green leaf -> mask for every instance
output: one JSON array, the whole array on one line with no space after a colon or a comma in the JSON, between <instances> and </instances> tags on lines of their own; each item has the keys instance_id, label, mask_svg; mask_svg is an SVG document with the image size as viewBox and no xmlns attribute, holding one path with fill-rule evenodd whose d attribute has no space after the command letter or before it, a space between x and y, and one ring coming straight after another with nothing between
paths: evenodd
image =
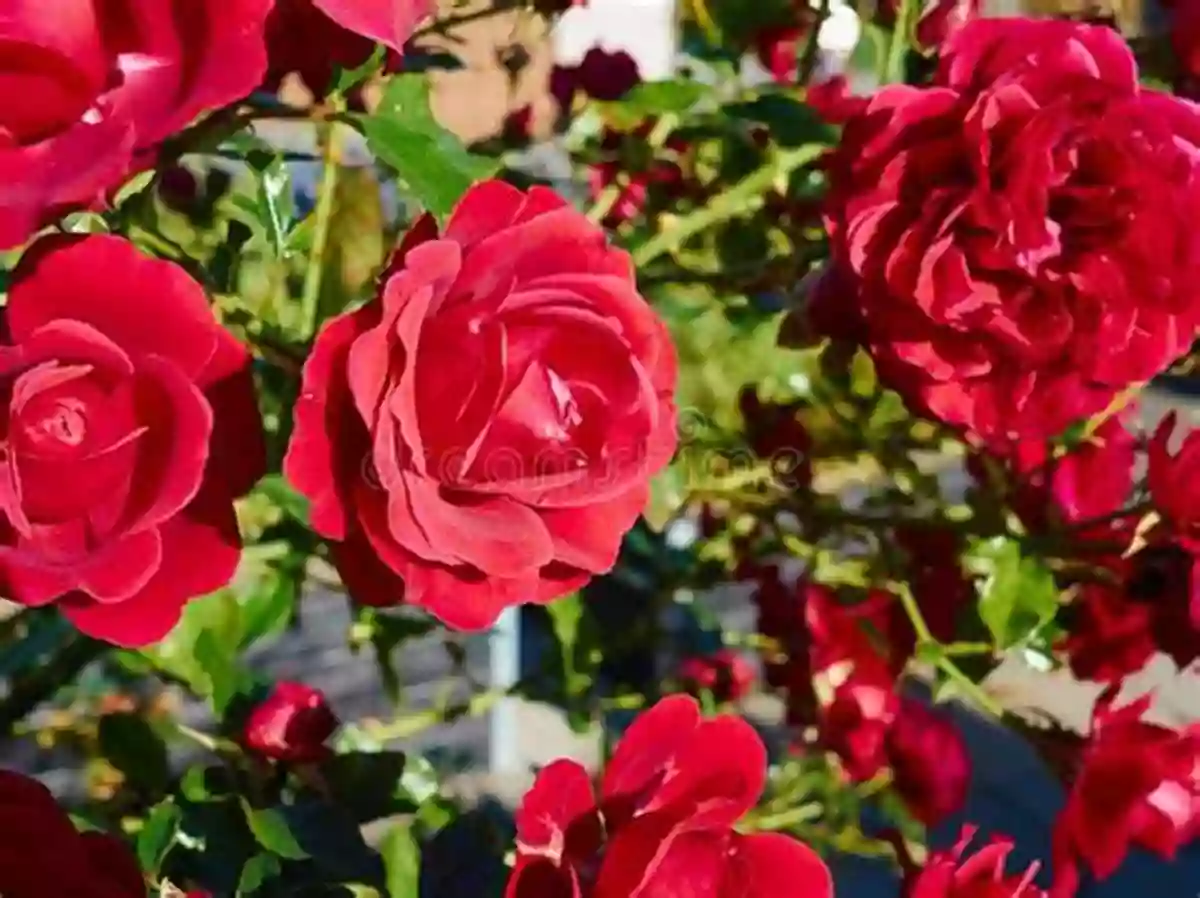
<instances>
[{"instance_id":1,"label":"green leaf","mask_svg":"<svg viewBox=\"0 0 1200 898\"><path fill-rule=\"evenodd\" d=\"M357 116L370 149L381 160L394 169L407 192L428 211L441 219L445 218L460 198L472 184L493 174L498 167L498 161L470 153L460 141L435 120L429 106L429 87L427 78L414 74L403 74L390 78L381 102L373 114Z\"/></svg>"},{"instance_id":2,"label":"green leaf","mask_svg":"<svg viewBox=\"0 0 1200 898\"><path fill-rule=\"evenodd\" d=\"M243 867L238 883L237 890L238 896L249 895L257 891L268 881L278 876L281 872L281 865L275 854L263 853L250 858Z\"/></svg>"},{"instance_id":3,"label":"green leaf","mask_svg":"<svg viewBox=\"0 0 1200 898\"><path fill-rule=\"evenodd\" d=\"M547 605L546 609L551 619L553 630L558 641L562 659L567 697L576 697L586 692L590 682L588 675L578 669L577 660L579 653L581 629L584 619L584 606L581 592L577 592Z\"/></svg>"},{"instance_id":4,"label":"green leaf","mask_svg":"<svg viewBox=\"0 0 1200 898\"><path fill-rule=\"evenodd\" d=\"M136 851L140 868L145 872L156 875L166 853L174 842L182 816L180 808L169 798L152 809L146 818L137 840Z\"/></svg>"},{"instance_id":5,"label":"green leaf","mask_svg":"<svg viewBox=\"0 0 1200 898\"><path fill-rule=\"evenodd\" d=\"M419 845L410 827L403 825L395 827L385 836L380 845L380 851L386 867L388 895L392 898L416 898L419 894L421 852Z\"/></svg>"},{"instance_id":6,"label":"green leaf","mask_svg":"<svg viewBox=\"0 0 1200 898\"><path fill-rule=\"evenodd\" d=\"M605 104L606 111L617 125L632 126L647 118L668 114L680 115L687 112L709 93L711 89L705 85L693 80L678 79L670 81L645 82L636 86L622 98Z\"/></svg>"},{"instance_id":7,"label":"green leaf","mask_svg":"<svg viewBox=\"0 0 1200 898\"><path fill-rule=\"evenodd\" d=\"M964 559L968 570L982 578L978 606L979 616L994 638L998 648L1005 649L1028 642L1045 625L1054 619L1058 603L1058 590L1051 571L1035 558L1023 556L1018 542L1003 537L975 541Z\"/></svg>"},{"instance_id":8,"label":"green leaf","mask_svg":"<svg viewBox=\"0 0 1200 898\"><path fill-rule=\"evenodd\" d=\"M243 598L241 610L242 624L241 648L247 649L261 639L279 635L285 631L292 619L304 581L304 556L294 558L290 557L284 559L265 576L255 589Z\"/></svg>"},{"instance_id":9,"label":"green leaf","mask_svg":"<svg viewBox=\"0 0 1200 898\"><path fill-rule=\"evenodd\" d=\"M261 227L270 246L278 259L285 257L289 251L288 244L295 213L290 172L282 155L268 155L253 150L247 160L257 174L254 198L239 195L233 199L238 208L249 217L251 223Z\"/></svg>"},{"instance_id":10,"label":"green leaf","mask_svg":"<svg viewBox=\"0 0 1200 898\"><path fill-rule=\"evenodd\" d=\"M301 494L280 474L270 474L259 481L255 489L266 497L283 512L305 526L309 525L310 519L309 503L306 497Z\"/></svg>"},{"instance_id":11,"label":"green leaf","mask_svg":"<svg viewBox=\"0 0 1200 898\"><path fill-rule=\"evenodd\" d=\"M222 715L232 699L237 694L240 680L236 654L238 643L225 643L220 641L214 632L207 631L200 633L195 643L195 658L207 673L209 684L208 694L215 712Z\"/></svg>"},{"instance_id":12,"label":"green leaf","mask_svg":"<svg viewBox=\"0 0 1200 898\"><path fill-rule=\"evenodd\" d=\"M137 714L121 712L105 715L99 721L97 737L100 753L134 785L148 792L156 793L164 791L168 785L170 773L167 749L162 739L144 719Z\"/></svg>"},{"instance_id":13,"label":"green leaf","mask_svg":"<svg viewBox=\"0 0 1200 898\"><path fill-rule=\"evenodd\" d=\"M814 143L833 143L837 131L831 127L808 105L790 96L776 93L762 95L750 101L726 105L722 110L734 119L759 123L767 127L774 142L786 147L798 147Z\"/></svg>"},{"instance_id":14,"label":"green leaf","mask_svg":"<svg viewBox=\"0 0 1200 898\"><path fill-rule=\"evenodd\" d=\"M292 860L303 860L309 857L308 853L303 849L290 829L286 816L281 810L273 808L254 808L243 799L242 803L248 825L255 838L261 846L281 857Z\"/></svg>"}]
</instances>

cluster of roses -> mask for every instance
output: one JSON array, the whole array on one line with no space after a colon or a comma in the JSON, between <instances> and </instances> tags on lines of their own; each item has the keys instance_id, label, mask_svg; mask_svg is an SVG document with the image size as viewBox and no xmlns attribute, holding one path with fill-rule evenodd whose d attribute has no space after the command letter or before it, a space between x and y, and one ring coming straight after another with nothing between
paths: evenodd
<instances>
[{"instance_id":1,"label":"cluster of roses","mask_svg":"<svg viewBox=\"0 0 1200 898\"><path fill-rule=\"evenodd\" d=\"M372 604L416 603L456 628L486 628L506 605L556 599L612 566L622 537L646 505L648 478L674 454L675 356L667 331L637 292L631 259L555 192L488 181L469 190L441 232L431 216L418 220L393 254L373 301L324 325L307 360L284 472L312 504L312 526L333 542L332 555L355 599ZM264 469L264 440L248 349L218 323L201 286L174 263L148 258L121 236L54 236L33 242L14 273L5 314L5 440L0 460L0 593L30 607L55 602L82 631L125 646L155 642L173 627L186 600L227 585L240 558L240 539L232 502L250 490ZM0 246L15 246L66 210L95 206L132 171L153 165L158 144L201 113L248 96L264 78L269 0L193 3L187 16L166 0L137 6L70 0L67 7L23 4L6 18L6 40L22 49L7 64L1 111L5 184L0 189ZM325 14L363 39L399 50L428 5L408 0L319 0L304 15ZM279 0L275 15L294 15L308 0Z\"/></svg>"}]
</instances>

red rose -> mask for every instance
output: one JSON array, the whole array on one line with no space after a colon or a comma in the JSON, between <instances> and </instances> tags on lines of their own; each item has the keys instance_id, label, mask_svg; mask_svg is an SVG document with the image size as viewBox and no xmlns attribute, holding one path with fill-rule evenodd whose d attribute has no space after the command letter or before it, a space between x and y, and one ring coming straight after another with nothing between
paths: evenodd
<instances>
[{"instance_id":1,"label":"red rose","mask_svg":"<svg viewBox=\"0 0 1200 898\"><path fill-rule=\"evenodd\" d=\"M49 219L67 209L95 204L128 173L137 153L149 149L205 112L247 96L260 81L265 67L263 27L272 0L224 0L212 2L62 0L6 4L3 21L5 63L0 82L0 249L19 245Z\"/></svg>"},{"instance_id":2,"label":"red rose","mask_svg":"<svg viewBox=\"0 0 1200 898\"><path fill-rule=\"evenodd\" d=\"M436 0L310 0L314 5L340 26L399 52L403 52L404 46L423 20L433 15L436 10Z\"/></svg>"},{"instance_id":3,"label":"red rose","mask_svg":"<svg viewBox=\"0 0 1200 898\"><path fill-rule=\"evenodd\" d=\"M315 96L322 97L330 90L336 69L350 70L360 67L370 59L376 46L372 39L341 26L314 5L314 0L278 0L267 21L266 34L269 64L264 85L266 89L273 91L278 89L283 78L290 73L297 73L305 85Z\"/></svg>"},{"instance_id":4,"label":"red rose","mask_svg":"<svg viewBox=\"0 0 1200 898\"><path fill-rule=\"evenodd\" d=\"M331 753L325 744L341 723L330 708L323 693L304 684L284 681L277 684L267 699L253 709L245 727L243 741L250 751L268 759L294 763L312 763L323 759Z\"/></svg>"},{"instance_id":5,"label":"red rose","mask_svg":"<svg viewBox=\"0 0 1200 898\"><path fill-rule=\"evenodd\" d=\"M622 537L646 505L649 476L668 461L675 448L675 355L665 328L637 292L629 257L607 244L603 231L546 188L519 189L491 180L469 190L440 236L431 217L416 224L385 274L378 299L325 325L305 367L303 391L284 468L293 484L312 500L312 526L334 542L333 557L353 597L370 604L389 605L404 600L423 607L454 628L485 629L507 605L552 601L613 567Z\"/></svg>"},{"instance_id":6,"label":"red rose","mask_svg":"<svg viewBox=\"0 0 1200 898\"><path fill-rule=\"evenodd\" d=\"M1115 689L1110 689L1098 700L1093 714L1092 731L1066 804L1054 827L1054 896L1074 896L1084 868L1101 880L1114 873L1134 845L1170 860L1178 849L1200 834L1200 723L1178 731L1141 720L1151 703L1148 696L1118 709L1114 705Z\"/></svg>"},{"instance_id":7,"label":"red rose","mask_svg":"<svg viewBox=\"0 0 1200 898\"><path fill-rule=\"evenodd\" d=\"M760 63L778 84L793 84L798 76L798 57L807 39L809 25L787 25L764 28L755 37L755 53Z\"/></svg>"},{"instance_id":8,"label":"red rose","mask_svg":"<svg viewBox=\"0 0 1200 898\"><path fill-rule=\"evenodd\" d=\"M928 826L934 826L963 807L970 781L971 764L965 741L951 715L942 709L930 708L915 700L904 698L885 739L885 750L893 775L894 788L915 818Z\"/></svg>"},{"instance_id":9,"label":"red rose","mask_svg":"<svg viewBox=\"0 0 1200 898\"><path fill-rule=\"evenodd\" d=\"M1194 88L1200 76L1200 4L1192 0L1180 0L1178 2L1162 5L1171 7L1171 42L1178 65L1179 76L1188 96L1195 96Z\"/></svg>"},{"instance_id":10,"label":"red rose","mask_svg":"<svg viewBox=\"0 0 1200 898\"><path fill-rule=\"evenodd\" d=\"M22 604L35 607L53 602L84 632L120 645L137 646L158 640L174 626L186 601L225 586L233 576L241 546L232 500L248 491L263 470L263 437L246 351L213 317L202 288L177 265L144 257L133 245L115 236L49 238L33 246L19 265L6 309L8 337L2 346L6 444L0 467L0 593Z\"/></svg>"},{"instance_id":11,"label":"red rose","mask_svg":"<svg viewBox=\"0 0 1200 898\"><path fill-rule=\"evenodd\" d=\"M603 776L599 796L594 796L587 772L573 761L558 761L543 769L517 812L517 859L506 893L509 898L662 898L684 894L698 898L833 898L829 870L807 846L779 834L741 835L733 825L754 806L765 784L767 753L755 730L739 718L722 716L703 721L694 699L673 695L638 717L620 742Z\"/></svg>"},{"instance_id":12,"label":"red rose","mask_svg":"<svg viewBox=\"0 0 1200 898\"><path fill-rule=\"evenodd\" d=\"M864 110L870 102L868 98L851 93L847 79L840 74L806 87L805 102L828 124L841 125Z\"/></svg>"},{"instance_id":13,"label":"red rose","mask_svg":"<svg viewBox=\"0 0 1200 898\"><path fill-rule=\"evenodd\" d=\"M1177 421L1177 415L1173 410L1158 426L1148 449L1148 482L1152 503L1173 534L1187 547L1200 551L1200 431L1194 430L1188 432L1176 453L1172 454L1169 446Z\"/></svg>"},{"instance_id":14,"label":"red rose","mask_svg":"<svg viewBox=\"0 0 1200 898\"><path fill-rule=\"evenodd\" d=\"M1046 898L1046 893L1034 884L1033 879L1038 871L1036 864L1022 874L1009 876L1005 869L1013 844L1006 840L995 839L969 858L963 858L975 834L973 830L968 829L954 851L934 853L922 868L916 869L907 876L902 894L904 898Z\"/></svg>"},{"instance_id":15,"label":"red rose","mask_svg":"<svg viewBox=\"0 0 1200 898\"><path fill-rule=\"evenodd\" d=\"M3 847L0 851L0 893L7 898L42 898L47 895L69 895L75 898L144 898L147 889L132 852L116 838L97 832L80 833L46 788L37 781L13 772L0 770L0 831L4 834Z\"/></svg>"},{"instance_id":16,"label":"red rose","mask_svg":"<svg viewBox=\"0 0 1200 898\"><path fill-rule=\"evenodd\" d=\"M679 666L678 677L692 693L708 691L717 702L735 702L745 697L754 685L755 671L747 659L732 650L722 649L709 655L686 658Z\"/></svg>"},{"instance_id":17,"label":"red rose","mask_svg":"<svg viewBox=\"0 0 1200 898\"><path fill-rule=\"evenodd\" d=\"M882 377L917 409L993 446L1054 437L1078 419L1100 412L1126 387L1149 379L1186 351L1200 322L1200 300L1193 287L1200 272L1200 236L1191 219L1200 197L1200 113L1190 103L1139 87L1134 56L1110 29L1061 21L981 19L969 23L948 43L930 87L887 86L845 128L842 144L831 159L827 222L831 240L831 266L814 297L813 322L832 336L860 341L870 349Z\"/></svg>"},{"instance_id":18,"label":"red rose","mask_svg":"<svg viewBox=\"0 0 1200 898\"><path fill-rule=\"evenodd\" d=\"M569 111L577 91L590 98L606 101L619 100L642 81L636 60L624 51L608 51L599 47L591 47L577 66L556 66L551 75L551 91L562 109Z\"/></svg>"}]
</instances>

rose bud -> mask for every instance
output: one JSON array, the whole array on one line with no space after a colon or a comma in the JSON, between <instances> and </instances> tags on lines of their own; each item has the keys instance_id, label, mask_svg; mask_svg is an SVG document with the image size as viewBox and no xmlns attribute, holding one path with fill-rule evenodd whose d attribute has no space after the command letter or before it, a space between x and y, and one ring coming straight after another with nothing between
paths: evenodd
<instances>
[{"instance_id":1,"label":"rose bud","mask_svg":"<svg viewBox=\"0 0 1200 898\"><path fill-rule=\"evenodd\" d=\"M963 737L950 714L942 709L930 708L913 699L901 698L898 712L885 738L885 750L893 775L893 786L913 816L927 826L934 826L963 807L971 778L971 763Z\"/></svg>"},{"instance_id":2,"label":"rose bud","mask_svg":"<svg viewBox=\"0 0 1200 898\"><path fill-rule=\"evenodd\" d=\"M614 101L620 99L642 81L636 60L624 51L608 51L597 46L589 49L576 69L577 84L584 93L593 98L604 101Z\"/></svg>"},{"instance_id":3,"label":"rose bud","mask_svg":"<svg viewBox=\"0 0 1200 898\"><path fill-rule=\"evenodd\" d=\"M329 757L330 751L326 743L339 726L339 721L330 708L322 692L300 683L284 681L277 684L267 698L253 709L244 729L243 740L248 750L267 759L291 763L314 763Z\"/></svg>"}]
</instances>

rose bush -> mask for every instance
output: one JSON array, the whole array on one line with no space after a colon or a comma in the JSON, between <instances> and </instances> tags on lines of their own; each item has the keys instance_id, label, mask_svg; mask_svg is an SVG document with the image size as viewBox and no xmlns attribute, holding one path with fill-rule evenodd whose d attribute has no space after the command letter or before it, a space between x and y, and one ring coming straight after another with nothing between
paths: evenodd
<instances>
[{"instance_id":1,"label":"rose bush","mask_svg":"<svg viewBox=\"0 0 1200 898\"><path fill-rule=\"evenodd\" d=\"M884 87L849 125L830 165L832 184L826 212L832 243L831 266L812 302L817 330L867 345L881 375L915 407L997 450L1016 440L1045 440L1060 433L1076 420L1103 411L1119 393L1156 375L1188 349L1200 315L1190 284L1195 276L1195 230L1185 222L1197 192L1196 146L1200 135L1200 114L1187 102L1138 86L1135 60L1118 35L1109 28L1054 21L980 20L968 24L947 43L932 85Z\"/></svg>"},{"instance_id":2,"label":"rose bush","mask_svg":"<svg viewBox=\"0 0 1200 898\"><path fill-rule=\"evenodd\" d=\"M93 236L80 239L49 238L29 250L18 269L6 308L5 389L4 525L0 537L0 578L5 596L31 608L54 601L80 630L123 645L141 645L161 639L177 621L185 602L229 583L238 563L241 545L232 500L251 488L262 470L263 437L245 349L214 320L200 285L174 264L148 258L119 237Z\"/></svg>"},{"instance_id":3,"label":"rose bush","mask_svg":"<svg viewBox=\"0 0 1200 898\"><path fill-rule=\"evenodd\" d=\"M579 65L557 67L526 37L578 3L564 0L436 12L432 0L0 1L0 243L0 448L0 764L43 771L71 817L32 779L0 772L0 894L93 896L500 895L516 898L830 898L859 855L904 898L1078 898L1137 879L1134 851L1159 858L1151 894L1192 893L1200 822L1200 724L1186 688L1158 708L1151 686L1199 659L1200 441L1167 390L1195 372L1196 107L1138 83L1191 85L1179 32L1120 40L1124 10L1101 29L1069 21L979 20L972 2L845 5L707 0L683 11L678 74L647 81L621 39L581 50ZM1054 793L1066 796L1053 825L977 835L972 818L1002 788ZM595 750L543 766L523 799L513 775L580 745ZM1048 763L1008 770L1010 741L1022 740ZM448 113L481 138L469 147L440 124ZM1074 698L1072 679L1098 681L1101 699ZM491 93L497 108L457 108Z\"/></svg>"},{"instance_id":4,"label":"rose bush","mask_svg":"<svg viewBox=\"0 0 1200 898\"><path fill-rule=\"evenodd\" d=\"M72 0L63 4L7 3L0 13L0 31L7 52L2 85L7 98L0 113L0 170L5 185L0 189L0 248L19 246L40 226L64 211L96 204L136 166L145 164L152 148L200 115L248 95L260 81L266 65L263 31L271 0L243 0L182 4L167 0L143 3Z\"/></svg>"},{"instance_id":5,"label":"rose bush","mask_svg":"<svg viewBox=\"0 0 1200 898\"><path fill-rule=\"evenodd\" d=\"M291 481L313 501L313 526L334 543L334 559L357 600L378 606L405 602L425 608L453 627L488 627L505 607L525 601L550 602L613 567L621 537L646 506L648 480L674 453L675 356L662 324L637 293L627 255L608 245L602 232L547 189L523 192L497 181L472 187L440 234L431 218L419 221L393 256L376 301L325 326L309 362L285 468ZM439 378L421 373L436 365Z\"/></svg>"}]
</instances>

